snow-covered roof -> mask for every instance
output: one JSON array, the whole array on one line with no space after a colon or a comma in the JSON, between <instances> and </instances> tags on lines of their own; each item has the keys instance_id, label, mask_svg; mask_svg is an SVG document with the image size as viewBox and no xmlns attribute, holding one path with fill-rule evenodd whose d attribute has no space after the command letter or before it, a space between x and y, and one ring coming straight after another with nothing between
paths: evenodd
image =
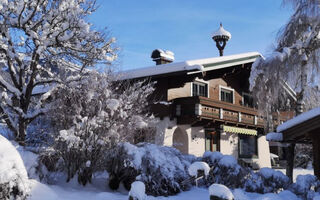
<instances>
[{"instance_id":1,"label":"snow-covered roof","mask_svg":"<svg viewBox=\"0 0 320 200\"><path fill-rule=\"evenodd\" d=\"M281 133L271 132L266 135L266 140L269 141L282 141L283 139L283 134Z\"/></svg>"},{"instance_id":2,"label":"snow-covered roof","mask_svg":"<svg viewBox=\"0 0 320 200\"><path fill-rule=\"evenodd\" d=\"M320 116L320 106L309 111L303 113L289 120L282 124L277 127L277 132L283 132L283 131L295 126L296 125L304 122L310 119L314 118L318 116Z\"/></svg>"},{"instance_id":3,"label":"snow-covered roof","mask_svg":"<svg viewBox=\"0 0 320 200\"><path fill-rule=\"evenodd\" d=\"M126 79L130 79L148 77L159 75L164 75L172 73L182 72L191 73L198 73L220 69L242 64L254 62L258 57L261 57L261 54L257 52L251 52L247 53L237 54L234 55L217 57L202 59L193 60L189 60L181 62L170 63L168 64L156 65L143 68L124 71L120 73L120 79L124 80Z\"/></svg>"},{"instance_id":4,"label":"snow-covered roof","mask_svg":"<svg viewBox=\"0 0 320 200\"><path fill-rule=\"evenodd\" d=\"M231 33L227 31L223 28L222 24L221 23L219 29L212 34L212 36L213 38L218 36L222 36L222 37L224 36L229 38L227 39L231 39Z\"/></svg>"}]
</instances>

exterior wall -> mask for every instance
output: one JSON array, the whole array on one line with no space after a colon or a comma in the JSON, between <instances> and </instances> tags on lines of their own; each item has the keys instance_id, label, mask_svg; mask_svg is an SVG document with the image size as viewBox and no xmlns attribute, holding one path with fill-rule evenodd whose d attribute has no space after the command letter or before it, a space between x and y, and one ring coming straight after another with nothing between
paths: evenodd
<instances>
[{"instance_id":1,"label":"exterior wall","mask_svg":"<svg viewBox=\"0 0 320 200\"><path fill-rule=\"evenodd\" d=\"M171 120L167 117L162 120L160 120L157 126L157 131L155 141L156 139L156 144L161 145L169 146L173 146L173 138L174 132L179 128L182 132L187 133L188 137L188 153L197 156L202 156L205 150L205 133L203 127L192 127L189 125L181 125L177 126L175 120Z\"/></svg>"},{"instance_id":2,"label":"exterior wall","mask_svg":"<svg viewBox=\"0 0 320 200\"><path fill-rule=\"evenodd\" d=\"M210 83L210 90L209 88L210 95L210 99L216 100L220 100L219 98L220 90L220 86L226 87L232 89L234 89L234 104L237 105L242 105L242 94L243 90L239 87L238 80L234 79L231 79L227 80L220 78L216 78L218 79L213 79L209 81Z\"/></svg>"},{"instance_id":3,"label":"exterior wall","mask_svg":"<svg viewBox=\"0 0 320 200\"><path fill-rule=\"evenodd\" d=\"M162 119L164 120L156 119L159 120L159 121L156 127L155 143L158 145L172 146L172 142L173 134L176 128L177 128L177 124L175 120L170 120L169 116Z\"/></svg>"},{"instance_id":4,"label":"exterior wall","mask_svg":"<svg viewBox=\"0 0 320 200\"><path fill-rule=\"evenodd\" d=\"M202 128L204 127L192 127L187 130L189 130L188 135L190 136L189 139L189 154L192 154L196 156L203 156L203 154L205 150L205 130Z\"/></svg>"},{"instance_id":5,"label":"exterior wall","mask_svg":"<svg viewBox=\"0 0 320 200\"><path fill-rule=\"evenodd\" d=\"M260 136L258 139L258 148L259 166L260 168L265 167L269 167L270 169L271 165L270 155L269 144L267 140L266 141L266 136Z\"/></svg>"},{"instance_id":6,"label":"exterior wall","mask_svg":"<svg viewBox=\"0 0 320 200\"><path fill-rule=\"evenodd\" d=\"M176 120L171 120L167 117L162 120L160 120L157 126L156 143L157 145L173 146L173 138L174 132L178 129L184 133L186 133L188 138L188 154L192 154L196 156L202 156L205 151L205 131L203 127L192 127L189 125L177 125ZM232 133L220 133L220 152L225 155L231 155L238 159L238 147L239 139L238 134ZM270 154L268 141L266 140L266 136L261 136L257 138L258 152L258 158L248 159L243 160L252 160L259 168L266 167L271 167Z\"/></svg>"},{"instance_id":7,"label":"exterior wall","mask_svg":"<svg viewBox=\"0 0 320 200\"><path fill-rule=\"evenodd\" d=\"M182 87L178 88L174 88L168 89L168 101L172 100L173 99L183 97L187 97L191 96L191 83L189 83L191 82L187 83Z\"/></svg>"},{"instance_id":8,"label":"exterior wall","mask_svg":"<svg viewBox=\"0 0 320 200\"><path fill-rule=\"evenodd\" d=\"M238 80L234 79L225 80L225 79L220 78L212 79L209 81L204 81L201 79L199 79L198 78L194 81L204 82L208 83L209 89L209 98L215 100L219 101L220 87L221 86L229 88L234 89L234 104L238 105L242 105L242 94L243 90L239 87ZM183 87L175 88L168 89L167 95L168 97L168 101L169 101L176 98L193 96L192 95L191 86L192 82L187 82Z\"/></svg>"},{"instance_id":9,"label":"exterior wall","mask_svg":"<svg viewBox=\"0 0 320 200\"><path fill-rule=\"evenodd\" d=\"M225 132L220 134L220 152L225 155L233 155L237 160L238 158L238 140L239 142L238 134L232 133L225 133Z\"/></svg>"}]
</instances>

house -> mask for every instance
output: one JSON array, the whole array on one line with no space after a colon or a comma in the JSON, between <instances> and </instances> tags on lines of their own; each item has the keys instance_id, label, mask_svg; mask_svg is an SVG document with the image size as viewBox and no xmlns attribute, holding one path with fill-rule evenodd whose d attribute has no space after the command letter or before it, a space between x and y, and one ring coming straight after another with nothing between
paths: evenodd
<instances>
[{"instance_id":1,"label":"house","mask_svg":"<svg viewBox=\"0 0 320 200\"><path fill-rule=\"evenodd\" d=\"M240 163L254 168L265 167L271 167L270 158L269 145L266 140L264 128L264 118L260 117L257 111L254 107L254 102L249 90L249 78L252 64L261 54L257 52L252 52L227 56L223 56L223 49L227 40L231 38L231 34L225 31L221 25L219 30L213 36L220 53L220 57L217 57L179 62L174 62L174 55L172 52L159 49L153 51L151 57L157 64L154 66L131 70L124 72L121 78L124 79L136 80L148 78L152 81L156 81L154 95L151 99L155 99L159 102L152 106L152 110L155 116L160 119L156 132L156 143L169 146L175 147L183 153L201 156L206 151L219 151L224 154L232 155L238 159ZM222 35L225 37L218 37Z\"/></svg>"}]
</instances>

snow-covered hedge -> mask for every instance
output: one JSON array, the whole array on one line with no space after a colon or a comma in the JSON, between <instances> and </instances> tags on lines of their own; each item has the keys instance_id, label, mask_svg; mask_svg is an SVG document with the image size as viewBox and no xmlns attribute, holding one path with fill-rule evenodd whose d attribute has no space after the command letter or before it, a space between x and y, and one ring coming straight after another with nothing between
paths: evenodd
<instances>
[{"instance_id":1,"label":"snow-covered hedge","mask_svg":"<svg viewBox=\"0 0 320 200\"><path fill-rule=\"evenodd\" d=\"M255 172L251 171L249 175L246 178L244 185L245 190L249 192L266 193L278 192L279 191L283 189L287 189L290 183L288 177L281 172L270 168L262 168L257 172Z\"/></svg>"},{"instance_id":2,"label":"snow-covered hedge","mask_svg":"<svg viewBox=\"0 0 320 200\"><path fill-rule=\"evenodd\" d=\"M298 175L295 183L292 184L289 189L290 190L298 196L302 198L303 199L313 199L315 192L319 192L320 190L320 182L317 178L316 176L308 174L309 175Z\"/></svg>"},{"instance_id":3,"label":"snow-covered hedge","mask_svg":"<svg viewBox=\"0 0 320 200\"><path fill-rule=\"evenodd\" d=\"M21 200L26 199L30 189L28 181L27 171L26 170L23 162L19 154L15 148L7 139L0 135L0 199L14 199Z\"/></svg>"},{"instance_id":4,"label":"snow-covered hedge","mask_svg":"<svg viewBox=\"0 0 320 200\"><path fill-rule=\"evenodd\" d=\"M234 197L231 191L226 186L219 184L213 184L209 187L209 191L210 197L216 197L220 199L227 200L233 200L234 198Z\"/></svg>"},{"instance_id":5,"label":"snow-covered hedge","mask_svg":"<svg viewBox=\"0 0 320 200\"><path fill-rule=\"evenodd\" d=\"M110 175L110 180L109 184L112 189L117 189L121 181L129 189L132 182L136 180L144 182L146 186L146 192L148 195L159 196L159 195L164 196L173 195L179 193L180 191L188 189L190 185L182 181L189 179L188 170L189 165L195 160L195 157L184 155L174 148L145 143L141 143L137 145L133 145L128 143L121 143L113 150L108 153L107 160L108 165L107 170Z\"/></svg>"},{"instance_id":6,"label":"snow-covered hedge","mask_svg":"<svg viewBox=\"0 0 320 200\"><path fill-rule=\"evenodd\" d=\"M237 188L242 187L243 184L245 180L245 176L249 173L249 170L240 166L237 162L237 161L233 156L229 155L223 155L219 152L210 152L208 151L204 153L202 160L203 161L209 164L210 168L212 168L212 169L209 174L209 175L205 180L205 184L208 186L214 183L219 183L231 188Z\"/></svg>"}]
</instances>

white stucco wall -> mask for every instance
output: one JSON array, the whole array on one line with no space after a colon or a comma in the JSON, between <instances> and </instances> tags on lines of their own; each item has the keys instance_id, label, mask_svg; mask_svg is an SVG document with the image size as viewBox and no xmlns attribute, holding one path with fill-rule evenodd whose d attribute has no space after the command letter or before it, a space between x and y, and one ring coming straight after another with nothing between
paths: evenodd
<instances>
[{"instance_id":1,"label":"white stucco wall","mask_svg":"<svg viewBox=\"0 0 320 200\"><path fill-rule=\"evenodd\" d=\"M196 156L202 156L205 150L205 132L203 128L204 127L192 127L187 130L189 130L188 134L189 138L189 154L192 154Z\"/></svg>"},{"instance_id":2,"label":"white stucco wall","mask_svg":"<svg viewBox=\"0 0 320 200\"><path fill-rule=\"evenodd\" d=\"M264 167L268 167L271 168L270 153L269 144L267 140L266 141L266 136L260 136L258 139L258 148L259 166L260 168Z\"/></svg>"},{"instance_id":3,"label":"white stucco wall","mask_svg":"<svg viewBox=\"0 0 320 200\"><path fill-rule=\"evenodd\" d=\"M221 133L220 136L220 152L225 155L232 155L236 158L238 158L238 135L234 133Z\"/></svg>"},{"instance_id":4,"label":"white stucco wall","mask_svg":"<svg viewBox=\"0 0 320 200\"><path fill-rule=\"evenodd\" d=\"M205 150L205 132L203 128L204 127L192 127L189 125L181 125L177 126L175 120L171 120L167 117L162 120L159 120L156 130L157 131L155 140L157 145L172 146L173 144L173 137L174 131L178 128L180 129L188 135L188 153L197 156L202 156Z\"/></svg>"},{"instance_id":5,"label":"white stucco wall","mask_svg":"<svg viewBox=\"0 0 320 200\"><path fill-rule=\"evenodd\" d=\"M158 124L157 122L156 128L155 143L158 145L172 146L172 140L173 134L176 128L177 128L176 121L177 120L170 120L169 116L162 119L163 120L158 119Z\"/></svg>"},{"instance_id":6,"label":"white stucco wall","mask_svg":"<svg viewBox=\"0 0 320 200\"><path fill-rule=\"evenodd\" d=\"M173 138L173 134L176 129L179 128L188 135L188 153L197 156L202 156L205 151L205 131L203 127L192 127L189 125L181 125L177 126L176 120L171 120L167 117L162 120L160 120L157 126L156 143L159 145L172 146ZM239 142L238 134L232 133L220 133L220 152L225 155L233 155L238 160L238 140ZM265 136L261 136L257 139L258 151L258 158L252 159L260 168L265 167L271 167L270 154L268 141L267 141Z\"/></svg>"}]
</instances>

